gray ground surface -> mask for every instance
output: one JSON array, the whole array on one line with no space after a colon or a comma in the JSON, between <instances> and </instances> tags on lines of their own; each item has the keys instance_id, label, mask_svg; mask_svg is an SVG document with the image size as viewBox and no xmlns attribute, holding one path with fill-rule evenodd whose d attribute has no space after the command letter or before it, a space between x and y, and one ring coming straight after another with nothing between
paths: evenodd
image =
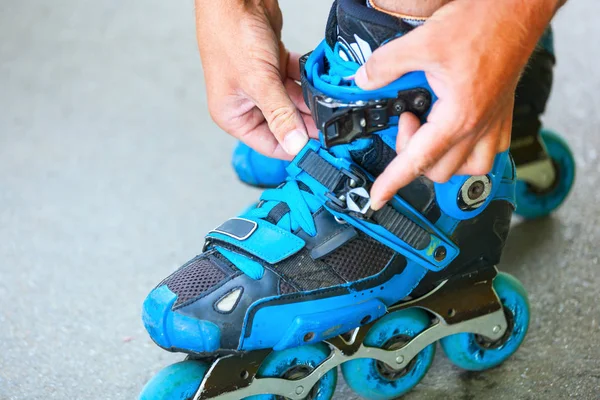
<instances>
[{"instance_id":1,"label":"gray ground surface","mask_svg":"<svg viewBox=\"0 0 600 400\"><path fill-rule=\"evenodd\" d=\"M192 1L52 1L0 2L0 399L133 399L146 381L162 367L182 357L158 350L149 340L140 322L140 305L148 290L169 272L201 250L204 233L251 202L258 193L235 181L228 159L234 142L212 124L207 113L203 79L196 50ZM566 206L550 219L524 224L516 220L502 267L517 276L529 289L533 313L530 335L517 355L498 369L477 374L464 372L450 365L440 352L430 373L408 399L600 399L600 286L598 241L600 237L600 168L598 164L600 89L598 3L593 0L571 1L557 19L557 81L545 123L568 136L578 162L579 174L575 189ZM302 51L310 49L320 38L328 6L326 1L285 2L287 45ZM356 399L343 386L336 399Z\"/></svg>"}]
</instances>

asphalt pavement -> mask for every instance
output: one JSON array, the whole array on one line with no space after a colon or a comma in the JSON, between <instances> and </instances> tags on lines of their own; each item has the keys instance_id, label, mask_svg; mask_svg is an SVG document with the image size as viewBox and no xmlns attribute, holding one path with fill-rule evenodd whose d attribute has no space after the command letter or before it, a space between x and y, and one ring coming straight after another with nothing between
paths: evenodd
<instances>
[{"instance_id":1,"label":"asphalt pavement","mask_svg":"<svg viewBox=\"0 0 600 400\"><path fill-rule=\"evenodd\" d=\"M195 42L193 2L53 0L1 1L0 6L0 400L134 399L145 382L159 369L183 357L157 349L146 335L140 319L141 303L150 289L176 267L201 251L205 233L252 202L260 193L237 182L228 161L235 141L220 131L208 116L203 77ZM430 373L406 399L468 400L473 399L600 399L600 201L600 170L598 152L600 141L600 69L598 1L580 0L569 3L555 20L558 61L555 86L544 122L567 138L578 162L578 178L569 202L550 218L526 223L516 219L500 268L517 276L528 289L532 308L531 331L519 352L501 367L481 373L467 373L449 364L440 350ZM289 48L308 52L321 39L329 2L313 1L282 2L285 18L284 39ZM357 399L342 384L335 399Z\"/></svg>"}]
</instances>

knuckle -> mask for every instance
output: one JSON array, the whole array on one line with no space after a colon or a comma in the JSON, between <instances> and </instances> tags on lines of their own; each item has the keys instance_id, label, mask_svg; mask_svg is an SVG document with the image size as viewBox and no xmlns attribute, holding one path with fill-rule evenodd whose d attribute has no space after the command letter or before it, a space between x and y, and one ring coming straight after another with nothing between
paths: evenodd
<instances>
[{"instance_id":1,"label":"knuckle","mask_svg":"<svg viewBox=\"0 0 600 400\"><path fill-rule=\"evenodd\" d=\"M511 135L510 131L502 137L501 138L498 148L498 153L503 152L509 150L511 141Z\"/></svg>"},{"instance_id":2,"label":"knuckle","mask_svg":"<svg viewBox=\"0 0 600 400\"><path fill-rule=\"evenodd\" d=\"M374 52L371 56L368 61L365 65L367 75L371 80L372 78L380 76L382 71L381 70L380 66L382 65L380 58L381 58L380 53L376 52Z\"/></svg>"},{"instance_id":3,"label":"knuckle","mask_svg":"<svg viewBox=\"0 0 600 400\"><path fill-rule=\"evenodd\" d=\"M494 157L479 157L474 160L472 165L470 169L472 175L484 175L490 172L492 168L493 162Z\"/></svg>"},{"instance_id":4,"label":"knuckle","mask_svg":"<svg viewBox=\"0 0 600 400\"><path fill-rule=\"evenodd\" d=\"M268 111L265 116L268 122L269 128L274 132L278 132L294 125L294 123L296 112L292 107L286 106L278 106Z\"/></svg>"},{"instance_id":5,"label":"knuckle","mask_svg":"<svg viewBox=\"0 0 600 400\"><path fill-rule=\"evenodd\" d=\"M467 114L462 117L462 123L463 129L467 132L471 133L477 130L481 119L479 115L478 114L473 112L465 113Z\"/></svg>"},{"instance_id":6,"label":"knuckle","mask_svg":"<svg viewBox=\"0 0 600 400\"><path fill-rule=\"evenodd\" d=\"M449 181L452 176L452 174L447 171L438 169L433 169L428 172L427 172L425 176L431 180L438 183L445 183Z\"/></svg>"},{"instance_id":7,"label":"knuckle","mask_svg":"<svg viewBox=\"0 0 600 400\"><path fill-rule=\"evenodd\" d=\"M382 192L382 197L386 202L390 200L389 199L393 198L399 188L397 189L394 187L386 187Z\"/></svg>"},{"instance_id":8,"label":"knuckle","mask_svg":"<svg viewBox=\"0 0 600 400\"><path fill-rule=\"evenodd\" d=\"M419 155L413 165L413 172L415 176L419 176L426 175L429 170L434 163L434 160L428 155Z\"/></svg>"},{"instance_id":9,"label":"knuckle","mask_svg":"<svg viewBox=\"0 0 600 400\"><path fill-rule=\"evenodd\" d=\"M479 109L478 105L468 96L458 94L455 99L456 103L453 107L452 114L453 112L453 122L452 124L455 130L464 134L468 134L476 132L478 130L483 119L483 116Z\"/></svg>"}]
</instances>

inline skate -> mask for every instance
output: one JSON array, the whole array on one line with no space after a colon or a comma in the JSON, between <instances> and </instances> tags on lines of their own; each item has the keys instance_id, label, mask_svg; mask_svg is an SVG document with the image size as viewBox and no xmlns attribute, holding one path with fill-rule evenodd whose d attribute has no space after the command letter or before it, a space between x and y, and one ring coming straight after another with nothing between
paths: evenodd
<instances>
[{"instance_id":1,"label":"inline skate","mask_svg":"<svg viewBox=\"0 0 600 400\"><path fill-rule=\"evenodd\" d=\"M139 399L230 399L295 399L330 400L335 392L338 365L349 386L365 399L394 399L410 391L425 376L433 361L438 340L450 361L467 370L484 370L501 364L522 344L529 325L529 307L526 292L516 279L496 270L507 235L514 206L515 167L508 152L497 155L491 172L481 176L455 176L442 185L421 177L399 191L384 207L376 211L370 207L369 190L373 182L395 155L394 146L399 115L409 111L424 120L437 99L422 72L410 73L379 91L362 91L346 78L358 69L357 58L390 39L408 32L412 27L395 18L366 7L362 0L338 0L332 8L324 41L301 61L302 85L305 97L320 130L320 141L311 140L287 167L287 178L278 188L265 190L256 206L207 233L203 252L162 281L147 297L143 306L143 323L155 343L166 350L186 353L188 358L159 372L144 388Z\"/></svg>"},{"instance_id":2,"label":"inline skate","mask_svg":"<svg viewBox=\"0 0 600 400\"><path fill-rule=\"evenodd\" d=\"M544 112L551 90L555 60L552 29L549 27L534 52L517 88L516 94L511 149L511 153L516 163L518 180L516 187L517 214L529 219L543 217L551 213L563 203L572 188L575 176L575 161L567 143L556 133L542 127L540 117ZM241 181L252 186L263 187L275 187L285 180L287 174L285 170L289 162L270 158L259 154L240 142L233 153L232 166Z\"/></svg>"}]
</instances>

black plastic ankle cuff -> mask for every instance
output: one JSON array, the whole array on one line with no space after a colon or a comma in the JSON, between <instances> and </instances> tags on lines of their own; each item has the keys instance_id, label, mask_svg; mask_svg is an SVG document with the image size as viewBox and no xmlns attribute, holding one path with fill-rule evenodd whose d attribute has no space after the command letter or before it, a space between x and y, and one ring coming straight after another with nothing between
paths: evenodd
<instances>
[{"instance_id":1,"label":"black plastic ankle cuff","mask_svg":"<svg viewBox=\"0 0 600 400\"><path fill-rule=\"evenodd\" d=\"M431 105L432 97L430 92L422 88L409 89L398 92L397 97L378 100L348 102L336 100L315 88L308 78L304 67L309 54L300 59L300 67L302 72L301 81L305 102L311 111L317 127L323 134L326 146L329 147L341 144L348 144L357 139L369 137L374 133L386 129L390 124L391 118L400 116L403 112L411 112L420 119L424 117Z\"/></svg>"}]
</instances>

